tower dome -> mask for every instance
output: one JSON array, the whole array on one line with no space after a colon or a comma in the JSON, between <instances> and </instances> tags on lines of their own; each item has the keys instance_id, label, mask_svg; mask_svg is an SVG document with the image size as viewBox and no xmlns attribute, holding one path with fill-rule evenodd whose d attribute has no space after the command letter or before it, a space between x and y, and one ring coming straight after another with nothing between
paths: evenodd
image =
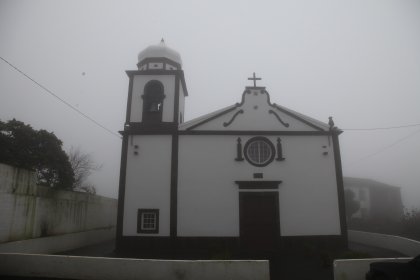
<instances>
[{"instance_id":1,"label":"tower dome","mask_svg":"<svg viewBox=\"0 0 420 280\"><path fill-rule=\"evenodd\" d=\"M181 57L179 53L171 48L167 47L163 39L162 39L160 43L156 45L152 45L148 47L142 51L138 54L138 62L137 67L138 65L139 70L160 69L169 70L176 70L181 69L182 63Z\"/></svg>"}]
</instances>

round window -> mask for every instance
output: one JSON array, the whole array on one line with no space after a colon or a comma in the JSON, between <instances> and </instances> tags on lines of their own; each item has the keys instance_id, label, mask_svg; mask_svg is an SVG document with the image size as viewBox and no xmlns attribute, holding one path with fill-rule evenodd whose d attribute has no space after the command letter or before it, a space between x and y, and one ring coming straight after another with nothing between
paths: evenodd
<instances>
[{"instance_id":1,"label":"round window","mask_svg":"<svg viewBox=\"0 0 420 280\"><path fill-rule=\"evenodd\" d=\"M245 145L244 150L245 157L252 165L259 166L265 166L273 161L275 155L275 151L274 146L267 138L261 137L254 137L249 140Z\"/></svg>"}]
</instances>

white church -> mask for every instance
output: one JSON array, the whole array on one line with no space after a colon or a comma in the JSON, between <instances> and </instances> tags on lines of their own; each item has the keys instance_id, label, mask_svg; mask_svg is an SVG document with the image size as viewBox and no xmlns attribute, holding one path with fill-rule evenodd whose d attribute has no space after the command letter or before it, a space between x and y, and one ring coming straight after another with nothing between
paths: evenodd
<instances>
[{"instance_id":1,"label":"white church","mask_svg":"<svg viewBox=\"0 0 420 280\"><path fill-rule=\"evenodd\" d=\"M180 54L166 45L163 41L158 45L149 46L138 55L138 70L128 71L129 85L127 108L122 147L116 251L123 255L160 258L175 257L191 258L216 256L222 254L234 257L264 256L295 248L303 244L310 244L322 247L346 248L347 244L342 173L338 136L342 132L335 127L330 117L329 125L272 102L265 87L257 86L255 74L250 79L254 86L246 86L243 93L236 93L240 102L184 123L185 100L188 94Z\"/></svg>"}]
</instances>

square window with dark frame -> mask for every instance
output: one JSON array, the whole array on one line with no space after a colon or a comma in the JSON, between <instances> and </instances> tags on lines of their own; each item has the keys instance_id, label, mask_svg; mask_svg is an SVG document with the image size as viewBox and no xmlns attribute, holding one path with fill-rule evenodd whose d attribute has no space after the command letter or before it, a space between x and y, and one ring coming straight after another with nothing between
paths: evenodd
<instances>
[{"instance_id":1,"label":"square window with dark frame","mask_svg":"<svg viewBox=\"0 0 420 280\"><path fill-rule=\"evenodd\" d=\"M158 233L159 231L159 209L138 209L137 233Z\"/></svg>"}]
</instances>

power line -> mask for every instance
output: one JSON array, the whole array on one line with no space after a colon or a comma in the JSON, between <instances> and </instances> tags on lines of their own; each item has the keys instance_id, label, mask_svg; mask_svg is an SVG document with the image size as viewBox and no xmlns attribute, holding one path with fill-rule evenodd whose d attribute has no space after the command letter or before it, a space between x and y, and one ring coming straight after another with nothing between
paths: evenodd
<instances>
[{"instance_id":1,"label":"power line","mask_svg":"<svg viewBox=\"0 0 420 280\"><path fill-rule=\"evenodd\" d=\"M413 127L420 126L420 123L415 124L404 125L396 126L387 127L369 128L356 128L342 129L340 130L351 131L366 131L383 130L397 129L402 128Z\"/></svg>"},{"instance_id":2,"label":"power line","mask_svg":"<svg viewBox=\"0 0 420 280\"><path fill-rule=\"evenodd\" d=\"M120 135L117 134L98 122L75 107L63 99L47 88L35 80L18 68L8 61L2 57L0 55L0 59L7 63L10 66L18 72L30 80L41 88L48 93L73 110L75 111L96 125L105 130L109 133L121 139Z\"/></svg>"},{"instance_id":3,"label":"power line","mask_svg":"<svg viewBox=\"0 0 420 280\"><path fill-rule=\"evenodd\" d=\"M0 56L0 59L7 63L10 66L18 72L30 80L51 95L67 106L81 115L96 125L105 130L109 133L121 139L120 135L117 134L98 122L69 103L44 86L35 80L18 68L4 58ZM403 128L420 126L420 122L415 124L404 125L398 126L387 127L367 128L352 128L340 129L346 131L365 131L386 130Z\"/></svg>"},{"instance_id":4,"label":"power line","mask_svg":"<svg viewBox=\"0 0 420 280\"><path fill-rule=\"evenodd\" d=\"M359 159L349 164L350 165L351 165L362 160L364 160L372 157L378 154L383 152L388 149L410 138L420 132L420 129L419 129L407 135L402 138L401 138L387 146L384 147L374 153L370 154Z\"/></svg>"}]
</instances>

